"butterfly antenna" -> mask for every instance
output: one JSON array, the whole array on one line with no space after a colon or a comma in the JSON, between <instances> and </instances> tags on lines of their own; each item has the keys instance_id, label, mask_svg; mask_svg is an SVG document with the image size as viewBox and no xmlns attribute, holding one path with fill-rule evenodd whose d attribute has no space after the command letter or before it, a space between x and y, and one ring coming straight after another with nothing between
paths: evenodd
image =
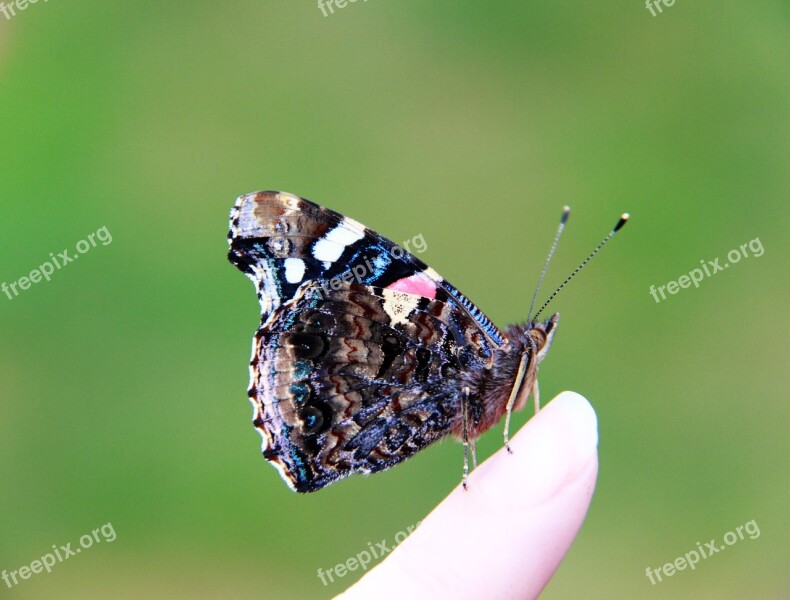
<instances>
[{"instance_id":1,"label":"butterfly antenna","mask_svg":"<svg viewBox=\"0 0 790 600\"><path fill-rule=\"evenodd\" d=\"M535 315L533 322L537 320L538 317L542 312L557 295L569 282L576 274L584 268L587 264L601 249L627 222L630 216L628 213L623 213L613 229L598 245L593 251L551 295Z\"/></svg>"},{"instance_id":2,"label":"butterfly antenna","mask_svg":"<svg viewBox=\"0 0 790 600\"><path fill-rule=\"evenodd\" d=\"M529 321L537 299L538 294L548 269L549 264L552 258L564 229L570 213L570 207L566 205L563 209L563 212L560 223L553 242L546 260L541 274L533 296L531 304L529 309L527 321Z\"/></svg>"}]
</instances>

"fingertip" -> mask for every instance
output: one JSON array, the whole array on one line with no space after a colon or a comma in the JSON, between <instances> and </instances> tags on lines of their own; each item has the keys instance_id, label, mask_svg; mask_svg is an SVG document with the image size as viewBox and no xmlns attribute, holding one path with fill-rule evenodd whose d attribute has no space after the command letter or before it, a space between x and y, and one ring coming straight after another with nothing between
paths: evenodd
<instances>
[{"instance_id":1,"label":"fingertip","mask_svg":"<svg viewBox=\"0 0 790 600\"><path fill-rule=\"evenodd\" d=\"M512 455L504 447L471 473L468 491L458 486L385 561L348 591L348 597L367 597L374 592L385 597L401 597L405 595L434 595L437 590L459 597L468 596L535 598L546 585L570 546L584 519L594 490L597 473L597 417L590 403L581 395L567 390L552 400L511 439ZM471 548L476 560L467 560Z\"/></svg>"},{"instance_id":2,"label":"fingertip","mask_svg":"<svg viewBox=\"0 0 790 600\"><path fill-rule=\"evenodd\" d=\"M583 450L589 450L597 447L598 441L598 427L597 416L594 409L588 400L579 393L567 390L560 393L531 420L539 424L549 420L550 426L560 426L576 434L573 442Z\"/></svg>"},{"instance_id":3,"label":"fingertip","mask_svg":"<svg viewBox=\"0 0 790 600\"><path fill-rule=\"evenodd\" d=\"M502 449L472 473L469 481L470 488L485 487L488 493L520 497L527 505L538 505L552 497L597 455L598 430L596 413L586 398L572 391L564 391L550 402L511 439L512 455Z\"/></svg>"}]
</instances>

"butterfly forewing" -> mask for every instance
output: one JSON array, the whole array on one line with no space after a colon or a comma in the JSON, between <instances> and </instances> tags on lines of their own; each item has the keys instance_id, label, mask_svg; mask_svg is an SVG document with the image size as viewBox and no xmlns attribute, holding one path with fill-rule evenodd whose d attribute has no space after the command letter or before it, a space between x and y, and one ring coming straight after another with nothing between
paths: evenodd
<instances>
[{"instance_id":1,"label":"butterfly forewing","mask_svg":"<svg viewBox=\"0 0 790 600\"><path fill-rule=\"evenodd\" d=\"M347 217L302 198L283 192L259 192L240 196L231 212L229 239L230 245L229 260L256 283L264 321L282 303L293 297L300 285L314 280L324 287L337 288L341 282L373 285L433 297L438 288L450 295L449 301L474 319L492 343L501 347L507 343L501 332L475 305L431 268L395 243Z\"/></svg>"}]
</instances>

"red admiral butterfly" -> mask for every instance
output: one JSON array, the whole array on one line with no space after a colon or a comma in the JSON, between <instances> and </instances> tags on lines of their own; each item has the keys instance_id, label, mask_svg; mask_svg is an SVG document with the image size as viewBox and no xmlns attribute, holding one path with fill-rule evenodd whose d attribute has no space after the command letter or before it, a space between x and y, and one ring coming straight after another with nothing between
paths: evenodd
<instances>
[{"instance_id":1,"label":"red admiral butterfly","mask_svg":"<svg viewBox=\"0 0 790 600\"><path fill-rule=\"evenodd\" d=\"M464 482L468 471L468 449L478 437L505 416L505 445L511 411L523 409L531 393L539 409L537 372L555 334L559 315L537 322L544 307L524 324L500 331L475 305L431 268L399 246L353 220L297 196L283 192L267 191L240 196L230 214L229 260L254 281L261 307L261 324L253 339L249 396L254 408L254 425L263 436L263 456L276 467L288 485L297 492L312 492L356 472L380 472L406 459L438 439L452 434L465 443ZM560 287L558 292L628 219L625 214L612 232ZM553 253L569 212L567 206L549 256Z\"/></svg>"}]
</instances>

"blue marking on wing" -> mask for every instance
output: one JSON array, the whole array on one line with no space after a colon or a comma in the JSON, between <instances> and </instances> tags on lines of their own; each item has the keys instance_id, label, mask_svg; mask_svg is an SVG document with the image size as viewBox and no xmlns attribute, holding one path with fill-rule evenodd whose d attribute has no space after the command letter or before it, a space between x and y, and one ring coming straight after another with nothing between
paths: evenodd
<instances>
[{"instance_id":1,"label":"blue marking on wing","mask_svg":"<svg viewBox=\"0 0 790 600\"><path fill-rule=\"evenodd\" d=\"M499 330L478 307L453 286L444 279L440 284L466 311L480 326L489 337L499 346L505 345L507 342L502 336Z\"/></svg>"}]
</instances>

